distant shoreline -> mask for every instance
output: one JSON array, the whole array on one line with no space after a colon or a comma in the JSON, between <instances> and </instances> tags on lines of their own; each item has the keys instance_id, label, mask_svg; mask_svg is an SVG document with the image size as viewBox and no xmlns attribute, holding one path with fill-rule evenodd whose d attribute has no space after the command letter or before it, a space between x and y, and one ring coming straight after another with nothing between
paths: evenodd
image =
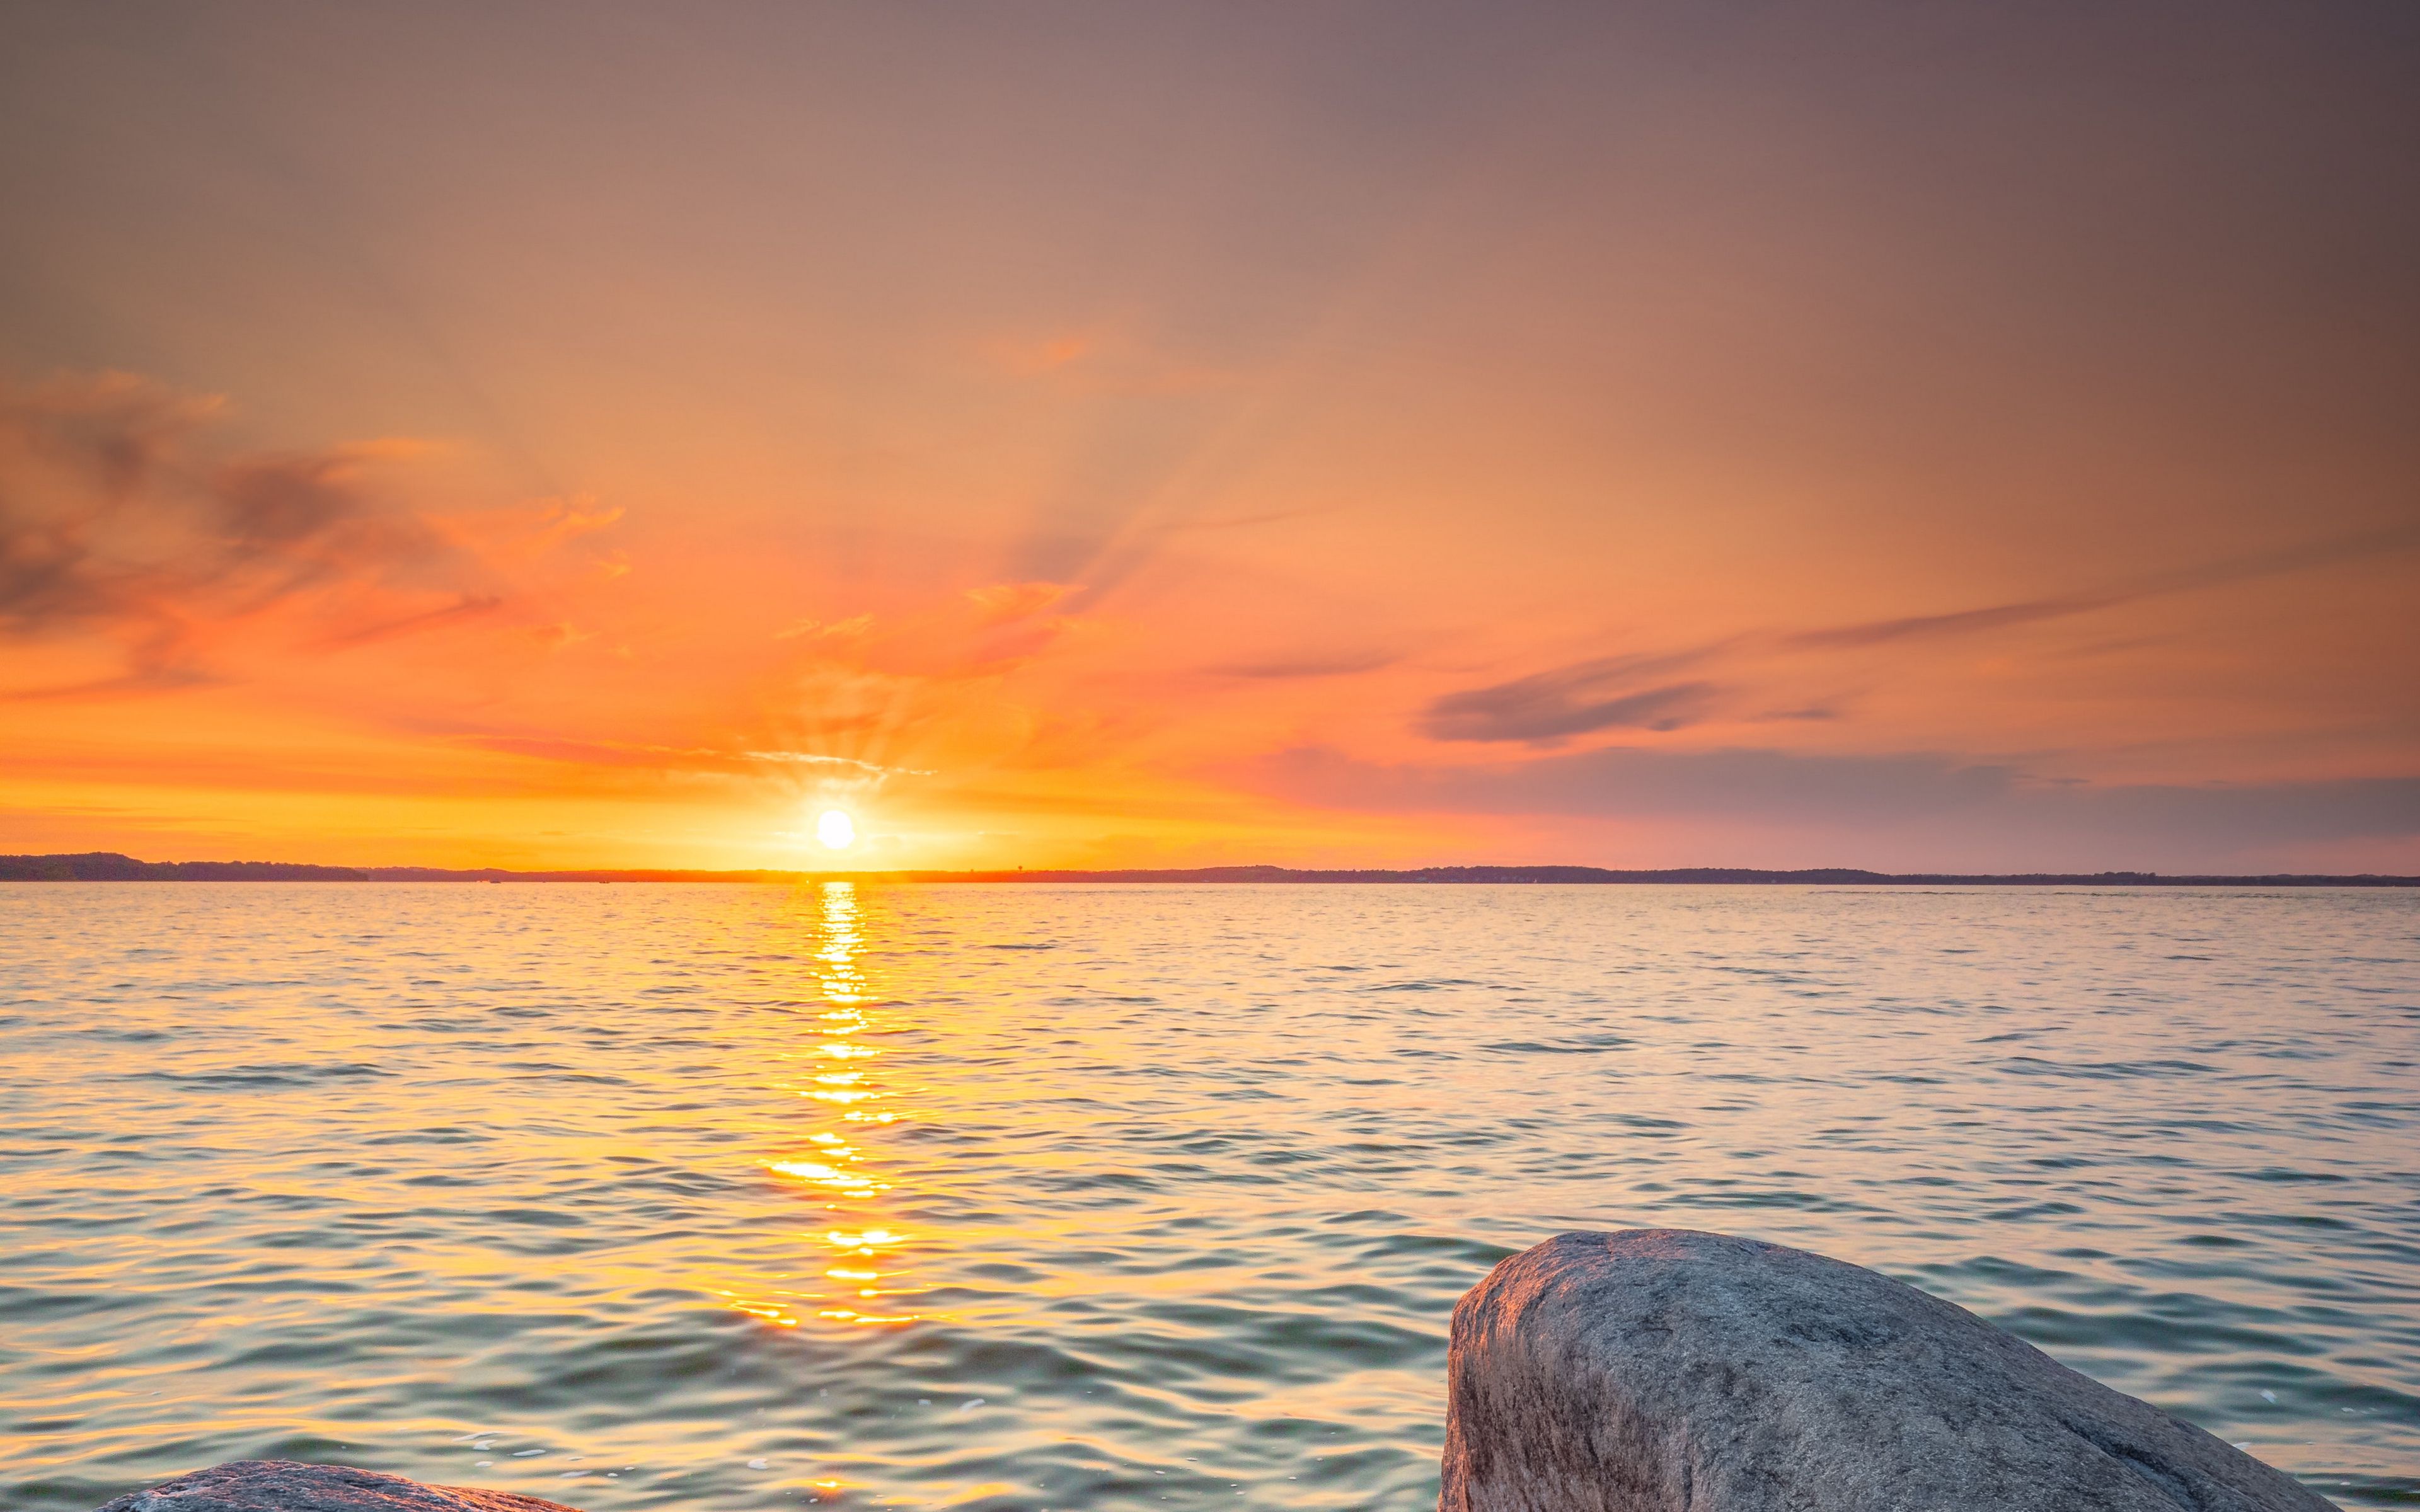
<instances>
[{"instance_id":1,"label":"distant shoreline","mask_svg":"<svg viewBox=\"0 0 2420 1512\"><path fill-rule=\"evenodd\" d=\"M254 861L145 862L114 852L47 856L0 856L0 881L479 882L793 884L827 881L916 883L1294 884L1869 886L2420 887L2420 876L2368 874L2168 874L2129 872L2087 873L1889 873L1854 869L1764 870L1731 868L1620 870L1580 866L1472 866L1411 869L1301 870L1266 865L1181 869L840 872L836 871L605 869L522 872L501 869L358 868Z\"/></svg>"}]
</instances>

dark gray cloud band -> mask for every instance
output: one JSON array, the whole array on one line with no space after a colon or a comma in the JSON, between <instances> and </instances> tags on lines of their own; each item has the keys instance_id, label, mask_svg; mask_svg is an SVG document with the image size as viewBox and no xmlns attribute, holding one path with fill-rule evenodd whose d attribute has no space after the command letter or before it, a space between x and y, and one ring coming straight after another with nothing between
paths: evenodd
<instances>
[{"instance_id":1,"label":"dark gray cloud band","mask_svg":"<svg viewBox=\"0 0 2420 1512\"><path fill-rule=\"evenodd\" d=\"M2011 766L1924 753L1836 757L1747 748L1681 752L1619 747L1485 767L1369 763L1323 748L1300 748L1277 755L1247 775L1253 787L1296 802L1326 809L1381 812L1727 822L1838 837L1843 865L1918 856L1966 871L2005 869L2069 856L2082 864L2178 870L2316 845L2420 836L2420 776L2241 784L2095 784L2039 781Z\"/></svg>"}]
</instances>

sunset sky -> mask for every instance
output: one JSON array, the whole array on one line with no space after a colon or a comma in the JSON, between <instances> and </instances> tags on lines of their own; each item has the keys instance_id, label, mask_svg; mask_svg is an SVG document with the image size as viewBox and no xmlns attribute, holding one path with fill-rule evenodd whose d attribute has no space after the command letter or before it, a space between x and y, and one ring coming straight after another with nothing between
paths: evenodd
<instances>
[{"instance_id":1,"label":"sunset sky","mask_svg":"<svg viewBox=\"0 0 2420 1512\"><path fill-rule=\"evenodd\" d=\"M2411 4L621 6L9 5L0 30L0 850L473 866L882 867L1504 863L2420 872L2420 18ZM842 858L813 831L838 806L861 836Z\"/></svg>"}]
</instances>

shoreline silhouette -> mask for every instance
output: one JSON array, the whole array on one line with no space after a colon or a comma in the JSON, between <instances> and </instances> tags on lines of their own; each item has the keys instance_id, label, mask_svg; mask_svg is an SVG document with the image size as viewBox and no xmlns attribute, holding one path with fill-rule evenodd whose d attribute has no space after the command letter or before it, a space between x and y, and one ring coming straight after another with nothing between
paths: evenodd
<instances>
[{"instance_id":1,"label":"shoreline silhouette","mask_svg":"<svg viewBox=\"0 0 2420 1512\"><path fill-rule=\"evenodd\" d=\"M2367 873L2171 874L2141 872L1989 873L1885 872L1849 868L1783 870L1735 868L1612 869L1572 865L1483 865L1399 869L1300 869L1264 865L1178 869L782 870L585 869L525 871L496 868L353 867L264 861L145 862L119 853L97 852L35 856L0 856L0 881L136 881L714 883L783 884L832 880L905 883L1295 884L1333 885L1725 885L1745 886L2273 887L2420 887L2420 876Z\"/></svg>"}]
</instances>

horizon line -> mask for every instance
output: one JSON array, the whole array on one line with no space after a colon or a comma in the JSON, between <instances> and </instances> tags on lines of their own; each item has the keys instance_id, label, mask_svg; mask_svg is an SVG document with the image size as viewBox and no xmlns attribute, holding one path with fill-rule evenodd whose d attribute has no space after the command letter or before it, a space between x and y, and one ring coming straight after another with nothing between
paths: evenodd
<instances>
[{"instance_id":1,"label":"horizon line","mask_svg":"<svg viewBox=\"0 0 2420 1512\"><path fill-rule=\"evenodd\" d=\"M587 868L524 871L504 868L362 867L269 861L146 862L115 851L0 856L0 881L460 882L767 884L850 881L922 884L1054 883L1557 885L1731 885L2254 887L2420 887L2420 876L2374 873L2164 873L2135 871L1996 872L1888 872L1844 867L1781 869L1725 867L1628 869L1581 865L1455 865L1415 868L1296 868L1267 864L1178 868L1030 868L935 870Z\"/></svg>"}]
</instances>

